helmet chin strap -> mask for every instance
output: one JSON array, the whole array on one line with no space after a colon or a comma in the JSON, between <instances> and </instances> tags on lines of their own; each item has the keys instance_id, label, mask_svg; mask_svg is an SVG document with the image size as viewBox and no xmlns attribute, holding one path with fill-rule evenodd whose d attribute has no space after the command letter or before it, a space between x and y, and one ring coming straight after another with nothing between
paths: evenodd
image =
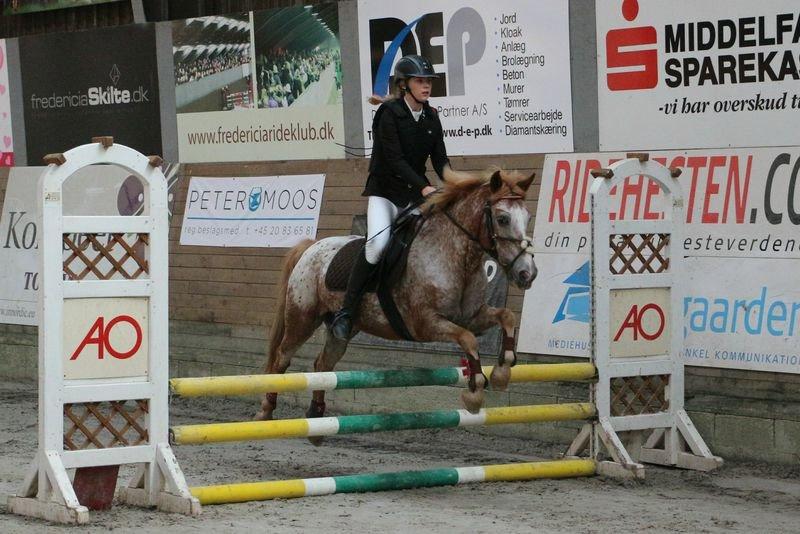
<instances>
[{"instance_id":1,"label":"helmet chin strap","mask_svg":"<svg viewBox=\"0 0 800 534\"><path fill-rule=\"evenodd\" d=\"M411 96L414 101L418 104L423 105L425 104L425 101L422 101L417 98L414 94L410 87L409 87L407 83L406 84L404 88L403 88L405 93Z\"/></svg>"}]
</instances>

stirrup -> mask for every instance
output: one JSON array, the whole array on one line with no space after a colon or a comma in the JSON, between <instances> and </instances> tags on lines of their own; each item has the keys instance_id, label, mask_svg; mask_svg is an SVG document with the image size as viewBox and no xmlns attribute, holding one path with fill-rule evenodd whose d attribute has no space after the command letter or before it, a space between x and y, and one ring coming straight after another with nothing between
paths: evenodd
<instances>
[{"instance_id":1,"label":"stirrup","mask_svg":"<svg viewBox=\"0 0 800 534\"><path fill-rule=\"evenodd\" d=\"M349 340L352 329L352 318L350 313L345 310L340 310L335 313L331 323L330 329L334 338L344 341Z\"/></svg>"}]
</instances>

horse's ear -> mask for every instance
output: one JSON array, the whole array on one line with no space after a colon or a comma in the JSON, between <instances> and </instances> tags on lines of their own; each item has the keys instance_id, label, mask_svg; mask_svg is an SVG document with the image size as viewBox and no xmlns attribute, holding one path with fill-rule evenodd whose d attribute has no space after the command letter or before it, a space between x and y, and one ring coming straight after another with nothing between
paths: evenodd
<instances>
[{"instance_id":1,"label":"horse's ear","mask_svg":"<svg viewBox=\"0 0 800 534\"><path fill-rule=\"evenodd\" d=\"M528 178L517 183L517 186L522 189L522 190L527 192L527 191L532 184L535 178L536 174L534 171Z\"/></svg>"},{"instance_id":2,"label":"horse's ear","mask_svg":"<svg viewBox=\"0 0 800 534\"><path fill-rule=\"evenodd\" d=\"M503 180L501 176L501 171L497 170L491 175L490 182L490 188L493 193L497 193L503 185Z\"/></svg>"}]
</instances>

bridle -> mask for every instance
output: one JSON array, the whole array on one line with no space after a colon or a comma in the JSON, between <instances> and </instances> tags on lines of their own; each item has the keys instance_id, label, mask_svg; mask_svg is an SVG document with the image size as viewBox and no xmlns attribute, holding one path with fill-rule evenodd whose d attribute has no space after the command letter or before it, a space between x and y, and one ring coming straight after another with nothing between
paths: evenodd
<instances>
[{"instance_id":1,"label":"bridle","mask_svg":"<svg viewBox=\"0 0 800 534\"><path fill-rule=\"evenodd\" d=\"M503 200L523 200L524 197L517 195L508 195L496 199L495 202L486 201L483 208L483 222L481 228L478 232L478 236L474 235L453 217L448 210L442 211L452 223L458 228L472 241L478 244L481 249L495 259L500 266L508 273L511 268L518 259L525 254L529 254L533 258L534 254L532 238L526 236L521 239L518 239L497 235L492 210L493 205ZM520 249L516 256L507 264L503 263L499 258L498 251L498 241L506 241L515 243ZM481 230L486 227L490 241L490 247L483 244L480 238Z\"/></svg>"}]
</instances>

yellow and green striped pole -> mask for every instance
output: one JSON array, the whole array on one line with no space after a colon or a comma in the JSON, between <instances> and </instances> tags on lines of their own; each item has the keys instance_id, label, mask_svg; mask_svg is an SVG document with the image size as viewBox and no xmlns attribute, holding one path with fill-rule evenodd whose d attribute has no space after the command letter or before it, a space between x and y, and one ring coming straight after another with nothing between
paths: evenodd
<instances>
[{"instance_id":1,"label":"yellow and green striped pole","mask_svg":"<svg viewBox=\"0 0 800 534\"><path fill-rule=\"evenodd\" d=\"M453 468L448 468L376 474L365 474L330 477L195 487L189 490L204 505L328 495L338 493L356 493L443 486L492 481L518 481L545 478L564 478L594 475L596 471L595 460L583 459L564 460Z\"/></svg>"},{"instance_id":2,"label":"yellow and green striped pole","mask_svg":"<svg viewBox=\"0 0 800 534\"><path fill-rule=\"evenodd\" d=\"M356 415L307 419L294 419L174 426L170 431L171 443L181 445L271 439L328 436L332 435L433 428L444 428L589 419L597 414L592 403L566 403L560 404L501 407L484 409L474 415L465 410L445 410L425 412Z\"/></svg>"},{"instance_id":3,"label":"yellow and green striped pole","mask_svg":"<svg viewBox=\"0 0 800 534\"><path fill-rule=\"evenodd\" d=\"M265 393L280 393L304 391L328 391L332 390L445 385L464 385L468 380L460 366L447 368L386 370L342 371L328 372L249 375L170 379L170 388L173 394L182 397L251 395ZM596 373L594 365L588 362L554 364L521 364L511 368L511 382L564 381L576 381L592 379ZM490 376L492 367L487 365L483 369L486 376Z\"/></svg>"}]
</instances>

